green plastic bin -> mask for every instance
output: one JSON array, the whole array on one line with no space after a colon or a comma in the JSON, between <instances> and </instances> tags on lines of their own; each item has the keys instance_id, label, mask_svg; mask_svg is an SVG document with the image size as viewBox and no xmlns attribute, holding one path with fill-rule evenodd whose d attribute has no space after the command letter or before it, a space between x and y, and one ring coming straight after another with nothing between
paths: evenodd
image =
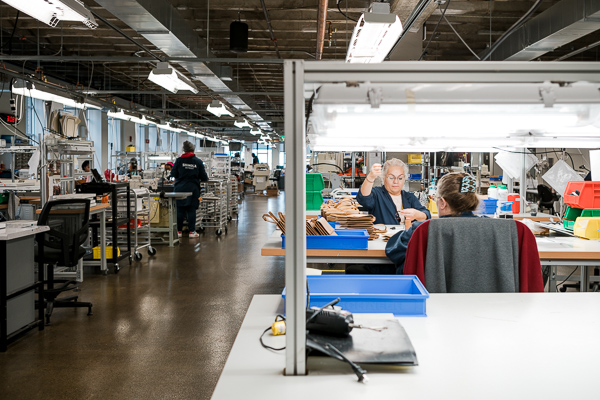
<instances>
[{"instance_id":1,"label":"green plastic bin","mask_svg":"<svg viewBox=\"0 0 600 400\"><path fill-rule=\"evenodd\" d=\"M306 176L306 192L318 192L322 191L325 187L324 181L321 173L307 173Z\"/></svg>"},{"instance_id":2,"label":"green plastic bin","mask_svg":"<svg viewBox=\"0 0 600 400\"><path fill-rule=\"evenodd\" d=\"M319 192L307 192L306 195L306 210L320 210L321 206L323 202L323 197L321 193Z\"/></svg>"}]
</instances>

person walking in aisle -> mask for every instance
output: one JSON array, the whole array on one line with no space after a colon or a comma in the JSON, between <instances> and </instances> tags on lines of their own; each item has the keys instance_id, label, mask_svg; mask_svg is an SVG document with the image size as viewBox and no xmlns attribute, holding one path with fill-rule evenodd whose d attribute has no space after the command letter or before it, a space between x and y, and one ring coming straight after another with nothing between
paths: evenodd
<instances>
[{"instance_id":1,"label":"person walking in aisle","mask_svg":"<svg viewBox=\"0 0 600 400\"><path fill-rule=\"evenodd\" d=\"M182 236L183 221L187 218L189 230L189 237L194 238L199 236L196 230L196 211L199 206L200 188L200 182L207 182L208 178L202 162L194 153L195 145L186 140L183 144L183 154L176 159L171 171L171 177L175 178L174 192L191 192L193 194L184 199L177 200L177 223L178 237Z\"/></svg>"}]
</instances>

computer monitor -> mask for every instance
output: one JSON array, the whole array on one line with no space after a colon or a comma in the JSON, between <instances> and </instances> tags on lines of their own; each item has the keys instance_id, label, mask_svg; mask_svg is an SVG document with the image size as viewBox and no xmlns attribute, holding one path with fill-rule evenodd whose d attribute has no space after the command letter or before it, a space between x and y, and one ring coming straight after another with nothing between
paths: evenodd
<instances>
[{"instance_id":1,"label":"computer monitor","mask_svg":"<svg viewBox=\"0 0 600 400\"><path fill-rule=\"evenodd\" d=\"M91 170L93 177L93 181L98 183L102 183L103 182L103 178L102 177L96 169L92 168Z\"/></svg>"}]
</instances>

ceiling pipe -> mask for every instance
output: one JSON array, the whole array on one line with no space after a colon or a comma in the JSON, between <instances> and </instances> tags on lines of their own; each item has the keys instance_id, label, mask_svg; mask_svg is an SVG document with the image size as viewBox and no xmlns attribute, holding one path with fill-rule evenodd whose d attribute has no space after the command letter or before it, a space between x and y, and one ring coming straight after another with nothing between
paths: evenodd
<instances>
[{"instance_id":1,"label":"ceiling pipe","mask_svg":"<svg viewBox=\"0 0 600 400\"><path fill-rule=\"evenodd\" d=\"M323 53L325 36L327 16L328 4L328 0L319 0L318 9L317 32L317 42L316 53L315 60L321 60Z\"/></svg>"},{"instance_id":2,"label":"ceiling pipe","mask_svg":"<svg viewBox=\"0 0 600 400\"><path fill-rule=\"evenodd\" d=\"M280 55L277 43L277 39L275 37L271 23L266 6L264 0L261 0L261 3L265 17L269 30L271 38L272 43L273 42L277 56L280 60L281 59L281 55Z\"/></svg>"},{"instance_id":3,"label":"ceiling pipe","mask_svg":"<svg viewBox=\"0 0 600 400\"><path fill-rule=\"evenodd\" d=\"M587 45L579 49L573 51L558 58L552 61L562 61L566 59L570 58L581 53L596 47L600 45L600 41L597 41L597 42Z\"/></svg>"}]
</instances>

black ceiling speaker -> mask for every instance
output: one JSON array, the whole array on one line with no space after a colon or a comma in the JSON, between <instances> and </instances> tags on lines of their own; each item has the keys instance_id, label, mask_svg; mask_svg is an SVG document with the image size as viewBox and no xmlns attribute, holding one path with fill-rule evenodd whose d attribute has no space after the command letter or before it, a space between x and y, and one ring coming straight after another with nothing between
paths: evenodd
<instances>
[{"instance_id":1,"label":"black ceiling speaker","mask_svg":"<svg viewBox=\"0 0 600 400\"><path fill-rule=\"evenodd\" d=\"M240 21L233 21L230 25L230 50L236 52L248 52L248 24Z\"/></svg>"}]
</instances>

